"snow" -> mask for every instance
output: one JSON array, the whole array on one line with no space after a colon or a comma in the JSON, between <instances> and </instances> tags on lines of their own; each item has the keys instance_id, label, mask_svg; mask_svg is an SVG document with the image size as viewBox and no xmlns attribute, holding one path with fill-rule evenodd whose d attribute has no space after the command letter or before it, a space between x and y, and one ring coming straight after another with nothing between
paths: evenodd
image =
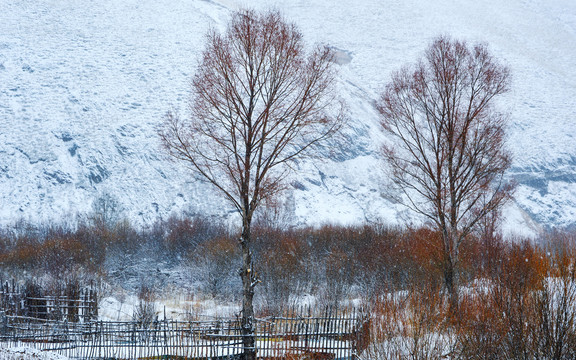
<instances>
[{"instance_id":1,"label":"snow","mask_svg":"<svg viewBox=\"0 0 576 360\"><path fill-rule=\"evenodd\" d=\"M4 360L30 360L34 359L43 360L65 360L69 358L62 356L56 353L44 351L27 347L13 347L11 348L0 348L0 357Z\"/></svg>"},{"instance_id":2,"label":"snow","mask_svg":"<svg viewBox=\"0 0 576 360\"><path fill-rule=\"evenodd\" d=\"M212 299L200 298L202 299L190 298L190 294L182 294L175 292L169 292L170 298L165 298L155 299L152 303L155 310L156 317L160 320L168 319L171 320L210 320L224 318L234 318L240 311L238 304L222 303ZM137 296L129 295L122 298L118 296L109 296L100 300L98 319L104 321L132 321L139 302Z\"/></svg>"},{"instance_id":3,"label":"snow","mask_svg":"<svg viewBox=\"0 0 576 360\"><path fill-rule=\"evenodd\" d=\"M383 137L373 103L392 72L420 57L432 38L441 34L488 43L496 56L511 66L514 90L501 102L511 118L509 142L515 160L509 175L520 183L513 204L507 208L508 229L536 229L543 226L564 226L576 224L576 129L574 125L576 110L576 3L572 0L481 0L477 2L397 0L358 0L352 5L347 2L295 0L290 2L262 0L246 2L231 0L101 0L49 0L40 2L6 1L0 13L0 123L3 130L0 134L0 223L9 224L21 218L35 222L71 221L92 211L91 202L105 192L116 198L134 224L146 224L175 212L204 213L230 218L231 208L206 184L200 183L180 165L169 162L161 151L156 132L164 114L172 108L185 114L190 80L203 45L204 35L210 26L223 31L231 11L247 6L262 9L277 8L300 27L306 41L327 43L340 51L340 94L348 103L350 120L343 140L332 144L331 158L319 162L303 161L289 182L302 184L286 193L293 224L358 223L382 220L394 224L413 220L387 193L378 153Z\"/></svg>"}]
</instances>

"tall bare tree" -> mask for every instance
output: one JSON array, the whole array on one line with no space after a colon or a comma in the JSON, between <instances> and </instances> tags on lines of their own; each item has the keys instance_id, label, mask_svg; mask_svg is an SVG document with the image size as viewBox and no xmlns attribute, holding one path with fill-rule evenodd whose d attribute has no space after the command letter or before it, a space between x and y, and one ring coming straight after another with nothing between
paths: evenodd
<instances>
[{"instance_id":1,"label":"tall bare tree","mask_svg":"<svg viewBox=\"0 0 576 360\"><path fill-rule=\"evenodd\" d=\"M409 207L429 220L441 234L444 258L443 265L444 282L453 299L457 294L457 269L460 245L479 223L488 214L500 208L509 196L511 187L502 177L511 164L510 156L505 147L505 135L506 117L496 110L496 98L509 90L510 77L508 68L497 62L483 44L470 45L445 37L439 37L433 41L420 61L395 73L378 101L378 109L382 117L382 127L392 135L391 143L384 147L384 156L390 166L392 180L403 192L402 201Z\"/></svg>"},{"instance_id":2,"label":"tall bare tree","mask_svg":"<svg viewBox=\"0 0 576 360\"><path fill-rule=\"evenodd\" d=\"M277 12L260 13L245 10L234 14L224 35L212 30L208 33L206 46L196 74L192 82L191 116L184 119L169 113L160 135L164 146L174 158L184 161L190 168L214 186L235 208L242 218L242 233L239 240L242 256L242 267L240 271L243 287L242 322L246 360L255 358L254 342L253 305L254 288L259 281L254 270L251 249L251 224L255 211L261 203L274 197L283 187L283 181L292 161L303 155L315 144L332 134L338 127L341 117L328 115L330 107L336 104L331 91L335 79L332 60L334 55L328 47L318 47L309 53L305 49L301 33L295 25L288 22Z\"/></svg>"}]
</instances>

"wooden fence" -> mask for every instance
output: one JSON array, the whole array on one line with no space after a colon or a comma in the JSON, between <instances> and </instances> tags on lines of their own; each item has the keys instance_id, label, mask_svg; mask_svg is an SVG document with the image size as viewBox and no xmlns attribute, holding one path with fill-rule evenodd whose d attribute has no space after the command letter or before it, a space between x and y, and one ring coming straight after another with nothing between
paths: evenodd
<instances>
[{"instance_id":1,"label":"wooden fence","mask_svg":"<svg viewBox=\"0 0 576 360\"><path fill-rule=\"evenodd\" d=\"M0 311L11 316L20 316L48 320L65 320L69 322L84 322L96 319L98 315L98 308L97 293L92 286L86 287L81 287L78 283L70 282L49 290L44 289L38 284L33 282L29 282L23 285L13 280L3 282L0 286Z\"/></svg>"},{"instance_id":2,"label":"wooden fence","mask_svg":"<svg viewBox=\"0 0 576 360\"><path fill-rule=\"evenodd\" d=\"M238 319L185 322L170 320L146 322L113 322L93 321L82 323L72 323L65 321L31 321L27 318L4 315L0 325L0 345L9 346L28 346L59 353L73 359L237 359L243 351L242 338ZM362 314L354 310L341 311L331 308L325 308L320 312L315 313L309 308L299 308L286 312L283 316L260 318L256 320L256 338L257 356L262 359L351 359L363 350L367 341L369 325Z\"/></svg>"}]
</instances>

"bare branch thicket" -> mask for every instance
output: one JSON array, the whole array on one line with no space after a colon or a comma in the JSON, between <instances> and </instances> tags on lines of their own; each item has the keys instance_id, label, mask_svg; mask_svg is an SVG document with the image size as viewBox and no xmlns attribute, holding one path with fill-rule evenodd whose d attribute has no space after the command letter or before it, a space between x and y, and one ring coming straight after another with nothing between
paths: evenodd
<instances>
[{"instance_id":1,"label":"bare branch thicket","mask_svg":"<svg viewBox=\"0 0 576 360\"><path fill-rule=\"evenodd\" d=\"M576 251L573 234L558 232L551 237L548 254L550 263L545 274L541 287L531 294L532 298L532 310L535 315L535 321L533 321L532 333L533 341L531 350L535 358L550 359L573 359L576 355L576 272L575 259Z\"/></svg>"},{"instance_id":2,"label":"bare branch thicket","mask_svg":"<svg viewBox=\"0 0 576 360\"><path fill-rule=\"evenodd\" d=\"M449 293L455 296L460 245L487 215L499 209L511 193L511 186L504 180L504 173L510 166L510 155L505 146L506 116L496 110L496 99L509 90L510 77L508 68L500 64L490 53L486 45L478 44L471 47L467 43L441 37L433 41L422 59L414 65L396 72L382 94L377 106L382 118L382 126L392 137L390 145L384 147L383 154L390 167L392 180L403 193L403 202L414 211L424 216L442 236L443 268L444 281Z\"/></svg>"},{"instance_id":3,"label":"bare branch thicket","mask_svg":"<svg viewBox=\"0 0 576 360\"><path fill-rule=\"evenodd\" d=\"M242 218L242 234L240 240L243 263L241 273L243 292L242 320L246 335L253 335L253 295L258 279L253 268L251 245L251 224L255 211L262 202L273 199L285 185L284 181L292 161L300 157L314 145L338 130L341 117L326 114L342 114L340 110L329 111L336 103L331 91L334 82L333 53L328 47L318 47L307 55L300 32L295 25L288 22L277 12L260 13L245 10L234 14L225 33L221 34L213 30L208 33L204 52L196 74L192 81L192 98L190 108L190 117L182 118L172 113L168 114L160 136L167 151L176 159L181 160L192 170L214 186L231 203ZM245 346L248 350L245 358L254 358L254 337L246 336Z\"/></svg>"},{"instance_id":4,"label":"bare branch thicket","mask_svg":"<svg viewBox=\"0 0 576 360\"><path fill-rule=\"evenodd\" d=\"M375 300L371 312L372 317L370 337L372 342L363 355L367 359L397 359L436 360L454 357L454 337L447 317L448 303L439 288L414 286L406 291L386 294Z\"/></svg>"}]
</instances>

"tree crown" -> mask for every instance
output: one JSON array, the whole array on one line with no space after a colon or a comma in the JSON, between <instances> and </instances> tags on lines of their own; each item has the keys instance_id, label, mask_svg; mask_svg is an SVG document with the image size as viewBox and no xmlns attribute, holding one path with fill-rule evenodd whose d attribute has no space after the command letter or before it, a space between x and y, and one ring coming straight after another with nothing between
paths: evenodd
<instances>
[{"instance_id":1,"label":"tree crown","mask_svg":"<svg viewBox=\"0 0 576 360\"><path fill-rule=\"evenodd\" d=\"M378 109L382 116L382 127L394 137L392 145L384 147L383 153L390 167L393 181L402 189L408 206L429 219L441 228L456 230L464 237L487 212L498 209L509 195L510 188L503 182L503 176L511 162L510 154L505 147L506 116L497 111L494 103L496 98L509 90L510 82L509 69L496 61L484 44L469 45L446 37L436 38L420 61L395 73L382 95L378 104Z\"/></svg>"},{"instance_id":2,"label":"tree crown","mask_svg":"<svg viewBox=\"0 0 576 360\"><path fill-rule=\"evenodd\" d=\"M196 172L219 189L238 211L251 214L261 201L274 196L283 186L283 182L289 163L304 154L312 146L337 130L339 117L330 117L327 110L333 104L332 89L335 77L332 61L333 55L329 48L320 46L307 55L302 39L302 35L295 25L288 22L277 12L258 13L249 9L234 14L226 32L221 34L213 30L208 33L206 46L196 74L192 81L191 117L183 119L169 113L161 135L164 145L175 158L183 160Z\"/></svg>"}]
</instances>

